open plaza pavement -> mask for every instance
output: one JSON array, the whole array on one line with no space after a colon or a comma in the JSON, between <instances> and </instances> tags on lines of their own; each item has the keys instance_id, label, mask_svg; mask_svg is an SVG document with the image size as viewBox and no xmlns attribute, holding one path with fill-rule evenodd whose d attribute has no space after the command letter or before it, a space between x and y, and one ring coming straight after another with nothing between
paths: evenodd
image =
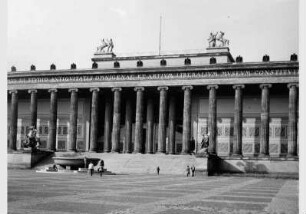
<instances>
[{"instance_id":1,"label":"open plaza pavement","mask_svg":"<svg viewBox=\"0 0 306 214\"><path fill-rule=\"evenodd\" d=\"M151 174L115 175L103 175L102 179L96 172L92 177L85 173L38 173L33 170L8 170L8 213L76 213L110 213L114 214L135 213L145 213L172 214L189 213L193 214L208 213L218 214L223 213L278 213L293 214L298 213L298 180L265 178L220 176L210 177L198 174L194 177L186 177L182 175L164 175L161 170L160 176Z\"/></svg>"}]
</instances>

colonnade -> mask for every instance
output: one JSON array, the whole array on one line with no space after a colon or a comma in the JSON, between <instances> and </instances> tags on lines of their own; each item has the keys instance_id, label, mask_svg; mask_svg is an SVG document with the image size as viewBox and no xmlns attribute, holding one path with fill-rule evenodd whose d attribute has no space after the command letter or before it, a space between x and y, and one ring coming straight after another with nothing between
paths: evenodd
<instances>
[{"instance_id":1,"label":"colonnade","mask_svg":"<svg viewBox=\"0 0 306 214\"><path fill-rule=\"evenodd\" d=\"M133 113L132 102L130 99L126 99L125 117L125 140L123 148L123 152L130 153L153 153L154 148L153 144L154 122L154 105L152 96L147 98L146 107L144 107L144 97L145 87L135 87L134 90L136 94L136 107L134 148L132 152L132 117ZM167 121L169 130L168 134L168 154L175 154L176 101L176 97L170 94L168 99L169 86L156 87L159 92L159 103L158 146L157 153L166 153ZM121 102L121 98L122 88L112 88L113 98L113 105L108 97L104 101L105 105L104 130L104 152L119 152L120 134ZM288 157L292 157L297 156L297 105L298 97L297 93L298 83L288 83L289 95L288 136ZM270 102L269 89L273 86L270 84L261 84L261 115L260 138L260 157L265 157L269 156L269 130ZM235 92L234 123L234 130L233 156L242 156L242 131L243 109L243 93L244 85L232 85ZM182 154L190 154L191 126L191 101L193 86L187 85L181 87L184 95L183 114ZM218 85L207 85L209 93L208 128L210 135L209 153L213 154L217 154L217 147L216 143L217 133L217 95ZM90 145L89 152L97 152L98 147L97 142L98 128L99 88L90 88L91 96ZM70 94L70 121L69 132L68 151L76 151L78 104L78 88L73 88L68 90ZM55 151L56 149L57 105L57 89L50 89L50 112L49 133L47 145L47 149ZM11 114L9 144L9 150L16 150L18 109L18 90L11 90ZM31 98L30 105L31 125L36 127L37 121L37 90L29 90ZM147 125L146 134L146 140L143 136L143 126L145 121ZM145 120L144 111L146 109L146 121ZM169 107L167 110L168 102L169 100Z\"/></svg>"}]
</instances>

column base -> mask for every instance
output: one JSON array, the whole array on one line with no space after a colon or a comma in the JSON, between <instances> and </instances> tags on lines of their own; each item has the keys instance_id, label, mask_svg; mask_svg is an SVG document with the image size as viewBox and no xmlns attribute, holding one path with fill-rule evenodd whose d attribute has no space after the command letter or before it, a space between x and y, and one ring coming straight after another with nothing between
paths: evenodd
<instances>
[{"instance_id":1,"label":"column base","mask_svg":"<svg viewBox=\"0 0 306 214\"><path fill-rule=\"evenodd\" d=\"M158 151L154 154L166 154L166 151Z\"/></svg>"},{"instance_id":2,"label":"column base","mask_svg":"<svg viewBox=\"0 0 306 214\"><path fill-rule=\"evenodd\" d=\"M258 158L262 158L267 159L271 157L267 154L260 154L259 153Z\"/></svg>"},{"instance_id":3,"label":"column base","mask_svg":"<svg viewBox=\"0 0 306 214\"><path fill-rule=\"evenodd\" d=\"M77 150L75 149L68 149L67 152L77 152Z\"/></svg>"},{"instance_id":4,"label":"column base","mask_svg":"<svg viewBox=\"0 0 306 214\"><path fill-rule=\"evenodd\" d=\"M234 158L238 158L239 159L243 158L243 155L241 154L231 154L230 157Z\"/></svg>"},{"instance_id":5,"label":"column base","mask_svg":"<svg viewBox=\"0 0 306 214\"><path fill-rule=\"evenodd\" d=\"M110 150L106 149L108 150L103 150L103 153L108 153L112 150Z\"/></svg>"}]
</instances>

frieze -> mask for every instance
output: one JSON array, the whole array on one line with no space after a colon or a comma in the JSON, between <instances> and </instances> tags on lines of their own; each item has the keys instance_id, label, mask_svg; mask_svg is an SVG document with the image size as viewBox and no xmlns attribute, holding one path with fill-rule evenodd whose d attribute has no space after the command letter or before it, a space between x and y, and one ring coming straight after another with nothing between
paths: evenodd
<instances>
[{"instance_id":1,"label":"frieze","mask_svg":"<svg viewBox=\"0 0 306 214\"><path fill-rule=\"evenodd\" d=\"M165 80L188 79L213 78L218 78L222 79L229 78L250 77L271 76L298 76L298 69L275 69L273 70L259 70L227 71L203 71L181 72L174 72L152 73L125 74L97 74L93 75L89 74L70 76L72 75L60 75L44 77L8 77L8 84L15 84L38 83L54 83L77 82L91 82L124 81L154 80Z\"/></svg>"}]
</instances>

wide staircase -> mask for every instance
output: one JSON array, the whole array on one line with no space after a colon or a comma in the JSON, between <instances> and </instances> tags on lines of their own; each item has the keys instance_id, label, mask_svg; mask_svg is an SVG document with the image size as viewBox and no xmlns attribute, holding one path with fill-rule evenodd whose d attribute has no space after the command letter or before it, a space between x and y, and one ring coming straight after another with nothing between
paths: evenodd
<instances>
[{"instance_id":1,"label":"wide staircase","mask_svg":"<svg viewBox=\"0 0 306 214\"><path fill-rule=\"evenodd\" d=\"M118 174L156 174L156 168L159 167L160 169L160 174L185 174L186 172L187 165L195 167L197 175L205 174L207 169L207 159L205 158L197 157L193 155L176 155L154 154L129 154L107 153L87 153L89 152L71 154L63 152L56 152L53 156L75 156L84 157L99 158L104 160L105 168L107 168L107 171ZM55 163L51 156L35 166L35 169L42 169L51 166Z\"/></svg>"}]
</instances>

